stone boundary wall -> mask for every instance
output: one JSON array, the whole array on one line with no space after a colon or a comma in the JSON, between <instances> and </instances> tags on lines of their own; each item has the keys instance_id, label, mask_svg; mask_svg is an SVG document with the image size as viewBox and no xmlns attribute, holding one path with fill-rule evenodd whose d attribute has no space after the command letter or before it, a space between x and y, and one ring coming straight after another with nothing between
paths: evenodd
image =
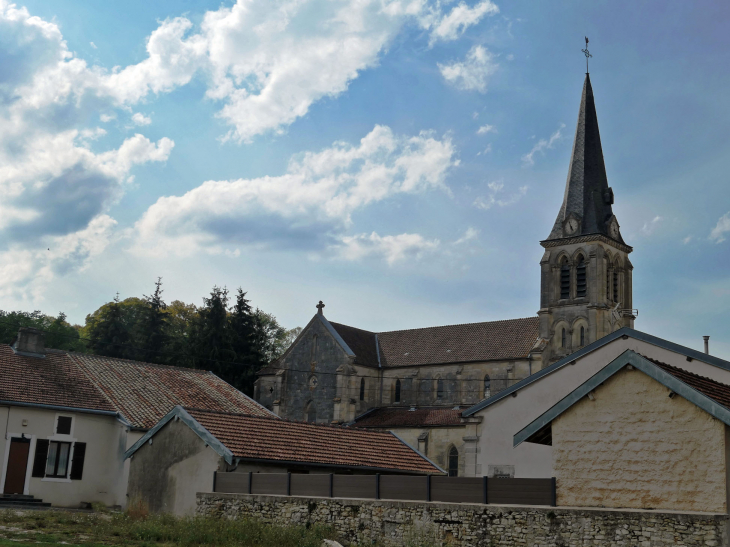
<instances>
[{"instance_id":1,"label":"stone boundary wall","mask_svg":"<svg viewBox=\"0 0 730 547\"><path fill-rule=\"evenodd\" d=\"M319 524L333 527L343 544L369 544L375 541L386 547L404 546L422 539L427 544L468 547L522 546L527 547L578 547L597 546L636 547L684 546L728 547L728 515L701 513L680 513L655 511L484 505L417 502L358 500L213 493L197 493L197 514L233 518L256 518L276 525L296 525Z\"/></svg>"}]
</instances>

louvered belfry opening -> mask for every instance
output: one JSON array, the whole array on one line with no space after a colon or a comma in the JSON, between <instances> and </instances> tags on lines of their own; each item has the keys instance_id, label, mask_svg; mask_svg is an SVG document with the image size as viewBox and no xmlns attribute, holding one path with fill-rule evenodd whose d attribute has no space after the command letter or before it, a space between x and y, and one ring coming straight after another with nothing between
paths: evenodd
<instances>
[{"instance_id":1,"label":"louvered belfry opening","mask_svg":"<svg viewBox=\"0 0 730 547\"><path fill-rule=\"evenodd\" d=\"M570 267L567 261L562 263L560 273L560 299L570 299Z\"/></svg>"},{"instance_id":2,"label":"louvered belfry opening","mask_svg":"<svg viewBox=\"0 0 730 547\"><path fill-rule=\"evenodd\" d=\"M578 298L585 297L587 293L586 265L583 257L580 257L577 264L576 269L576 295Z\"/></svg>"},{"instance_id":3,"label":"louvered belfry opening","mask_svg":"<svg viewBox=\"0 0 730 547\"><path fill-rule=\"evenodd\" d=\"M619 280L618 272L614 269L613 276L613 300L614 302L618 302L619 290L618 286Z\"/></svg>"}]
</instances>

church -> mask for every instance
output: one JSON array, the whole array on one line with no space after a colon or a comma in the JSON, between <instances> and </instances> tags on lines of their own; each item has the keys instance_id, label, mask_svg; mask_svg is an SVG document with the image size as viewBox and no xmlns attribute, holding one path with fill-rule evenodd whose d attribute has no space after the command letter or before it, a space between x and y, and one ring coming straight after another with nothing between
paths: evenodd
<instances>
[{"instance_id":1,"label":"church","mask_svg":"<svg viewBox=\"0 0 730 547\"><path fill-rule=\"evenodd\" d=\"M540 305L535 317L384 332L373 332L327 320L321 300L314 316L284 355L259 372L253 398L282 418L314 422L346 424L390 430L454 475L475 475L475 453L480 432L480 419L463 411L516 385L562 359L623 328L633 328L637 312L632 306L632 265L629 259L632 248L622 238L619 223L612 210L614 191L608 184L590 76L586 73L563 201L549 235L539 243L545 250L540 263ZM499 477L501 467L496 463L489 472Z\"/></svg>"}]
</instances>

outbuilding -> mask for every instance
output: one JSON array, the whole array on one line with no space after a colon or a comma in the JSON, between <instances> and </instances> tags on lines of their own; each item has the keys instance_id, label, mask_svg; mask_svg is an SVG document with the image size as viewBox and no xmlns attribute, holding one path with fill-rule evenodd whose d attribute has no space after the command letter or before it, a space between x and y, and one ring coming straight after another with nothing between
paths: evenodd
<instances>
[{"instance_id":1,"label":"outbuilding","mask_svg":"<svg viewBox=\"0 0 730 547\"><path fill-rule=\"evenodd\" d=\"M516 434L513 444L530 443L552 446L552 466L557 482L557 504L561 506L599 507L728 513L730 449L730 386L627 350Z\"/></svg>"},{"instance_id":2,"label":"outbuilding","mask_svg":"<svg viewBox=\"0 0 730 547\"><path fill-rule=\"evenodd\" d=\"M231 484L248 479L250 473L276 474L281 473L308 474L357 474L444 475L444 470L413 449L392 433L340 426L291 421L275 418L194 409L177 406L130 448L124 456L131 459L128 491L131 502L145 504L150 511L189 515L195 512L196 493L216 491L215 481L225 481Z\"/></svg>"}]
</instances>

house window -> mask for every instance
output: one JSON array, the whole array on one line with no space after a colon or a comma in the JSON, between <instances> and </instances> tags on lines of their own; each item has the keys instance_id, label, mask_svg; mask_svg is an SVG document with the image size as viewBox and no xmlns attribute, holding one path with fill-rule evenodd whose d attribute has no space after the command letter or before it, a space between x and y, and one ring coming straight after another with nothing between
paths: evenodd
<instances>
[{"instance_id":1,"label":"house window","mask_svg":"<svg viewBox=\"0 0 730 547\"><path fill-rule=\"evenodd\" d=\"M438 399L442 399L444 395L444 384L443 379L439 378L437 381L436 398Z\"/></svg>"},{"instance_id":2,"label":"house window","mask_svg":"<svg viewBox=\"0 0 730 547\"><path fill-rule=\"evenodd\" d=\"M455 447L451 447L448 456L448 476L453 477L458 476L459 458L458 452Z\"/></svg>"},{"instance_id":3,"label":"house window","mask_svg":"<svg viewBox=\"0 0 730 547\"><path fill-rule=\"evenodd\" d=\"M365 397L365 379L361 378L360 386L359 399L360 401L364 401Z\"/></svg>"},{"instance_id":4,"label":"house window","mask_svg":"<svg viewBox=\"0 0 730 547\"><path fill-rule=\"evenodd\" d=\"M583 326L581 326L580 329L580 345L581 347L585 345L585 330Z\"/></svg>"},{"instance_id":5,"label":"house window","mask_svg":"<svg viewBox=\"0 0 730 547\"><path fill-rule=\"evenodd\" d=\"M63 435L71 435L72 417L66 416L58 416L57 420L56 429L56 434Z\"/></svg>"},{"instance_id":6,"label":"house window","mask_svg":"<svg viewBox=\"0 0 730 547\"><path fill-rule=\"evenodd\" d=\"M581 298L587 296L586 264L582 255L578 260L576 268L576 297Z\"/></svg>"},{"instance_id":7,"label":"house window","mask_svg":"<svg viewBox=\"0 0 730 547\"><path fill-rule=\"evenodd\" d=\"M562 330L561 343L561 347L564 348L566 347L566 330L564 327Z\"/></svg>"},{"instance_id":8,"label":"house window","mask_svg":"<svg viewBox=\"0 0 730 547\"><path fill-rule=\"evenodd\" d=\"M400 402L401 400L401 383L399 379L397 379L395 385L394 402Z\"/></svg>"},{"instance_id":9,"label":"house window","mask_svg":"<svg viewBox=\"0 0 730 547\"><path fill-rule=\"evenodd\" d=\"M70 449L71 449L71 443L67 442L49 442L45 473L46 477L66 478L68 469Z\"/></svg>"},{"instance_id":10,"label":"house window","mask_svg":"<svg viewBox=\"0 0 730 547\"><path fill-rule=\"evenodd\" d=\"M560 299L570 299L570 266L564 257L560 270Z\"/></svg>"},{"instance_id":11,"label":"house window","mask_svg":"<svg viewBox=\"0 0 730 547\"><path fill-rule=\"evenodd\" d=\"M491 380L489 376L490 375L485 375L484 382L484 398L486 398L490 397L491 393Z\"/></svg>"}]
</instances>

